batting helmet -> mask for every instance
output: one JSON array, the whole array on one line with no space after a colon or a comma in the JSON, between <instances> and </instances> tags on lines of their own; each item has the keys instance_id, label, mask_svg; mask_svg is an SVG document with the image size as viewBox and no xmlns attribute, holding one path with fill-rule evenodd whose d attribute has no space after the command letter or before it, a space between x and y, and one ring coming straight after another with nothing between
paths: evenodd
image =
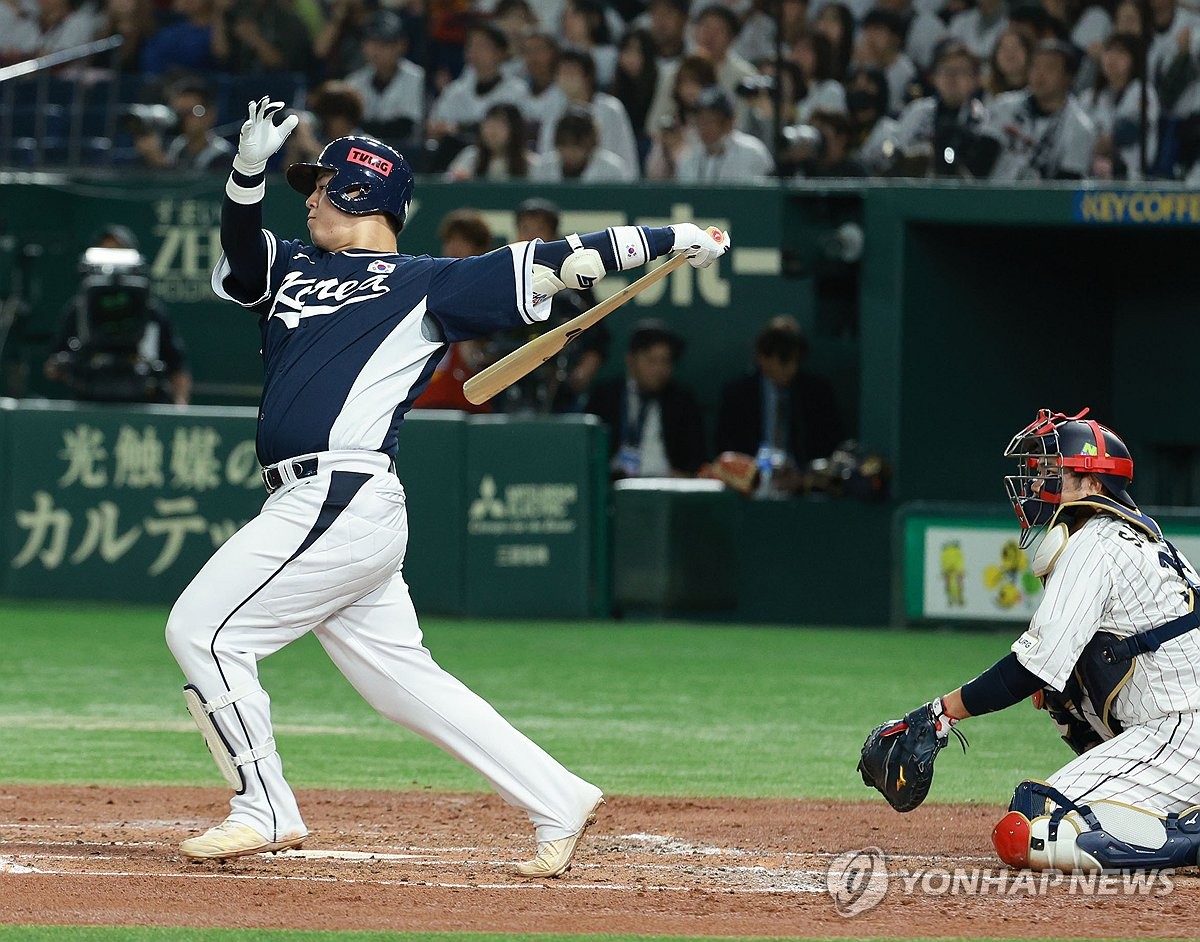
<instances>
[{"instance_id":1,"label":"batting helmet","mask_svg":"<svg viewBox=\"0 0 1200 942\"><path fill-rule=\"evenodd\" d=\"M1035 420L1011 439L1004 456L1018 459L1018 474L1005 477L1006 490L1024 530L1049 523L1061 500L1063 468L1082 474L1094 474L1111 497L1132 509L1137 508L1127 489L1133 478L1133 462L1129 449L1116 433L1096 421L1084 419L1090 410L1085 409L1073 417L1042 408Z\"/></svg>"},{"instance_id":2,"label":"batting helmet","mask_svg":"<svg viewBox=\"0 0 1200 942\"><path fill-rule=\"evenodd\" d=\"M353 215L383 213L395 219L398 230L403 228L414 189L414 180L411 168L401 153L383 142L364 136L346 136L333 141L324 148L315 163L296 163L288 167L286 177L290 186L307 197L315 190L318 176L325 171L334 171L326 190L330 202L339 209Z\"/></svg>"}]
</instances>

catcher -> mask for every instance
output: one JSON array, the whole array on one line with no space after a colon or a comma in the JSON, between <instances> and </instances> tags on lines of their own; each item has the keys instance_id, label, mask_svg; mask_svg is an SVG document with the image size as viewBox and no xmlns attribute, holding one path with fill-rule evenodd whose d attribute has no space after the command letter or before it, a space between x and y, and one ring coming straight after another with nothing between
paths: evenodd
<instances>
[{"instance_id":1,"label":"catcher","mask_svg":"<svg viewBox=\"0 0 1200 942\"><path fill-rule=\"evenodd\" d=\"M880 790L897 811L912 811L927 795L937 754L962 720L1011 707L1027 697L1050 715L1077 757L1044 782L1027 780L1017 786L1007 813L993 829L992 840L999 857L1011 867L1058 871L1145 870L1196 865L1200 844L1200 637L1200 615L1193 609L1200 580L1192 566L1164 537L1156 521L1139 511L1129 493L1134 464L1127 446L1113 431L1090 419L1043 411L1010 442L1004 456L1018 459L1017 474L1005 478L1007 492L1021 523L1023 549L1041 532L1031 567L1046 589L1028 629L1014 643L1009 654L970 682L875 730L864 744L859 769L866 784Z\"/></svg>"}]
</instances>

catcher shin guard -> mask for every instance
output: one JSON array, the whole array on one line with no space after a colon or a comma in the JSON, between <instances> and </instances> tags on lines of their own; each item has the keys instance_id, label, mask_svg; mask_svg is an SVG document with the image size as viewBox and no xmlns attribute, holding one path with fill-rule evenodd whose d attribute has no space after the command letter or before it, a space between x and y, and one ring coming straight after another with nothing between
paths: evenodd
<instances>
[{"instance_id":1,"label":"catcher shin guard","mask_svg":"<svg viewBox=\"0 0 1200 942\"><path fill-rule=\"evenodd\" d=\"M1011 867L1036 871L1095 872L1118 870L1147 870L1195 865L1200 847L1200 806L1163 817L1124 803L1102 800L1079 806L1050 786L1037 782L1023 782L1018 788L1009 811L993 830L992 842L1000 858Z\"/></svg>"},{"instance_id":2,"label":"catcher shin guard","mask_svg":"<svg viewBox=\"0 0 1200 942\"><path fill-rule=\"evenodd\" d=\"M258 684L248 684L230 691L223 696L207 703L198 688L188 683L183 690L186 706L195 721L210 752L223 778L237 794L242 794L246 787L241 767L270 755L277 750L274 738L262 746L237 755L213 720L211 714L258 690Z\"/></svg>"}]
</instances>

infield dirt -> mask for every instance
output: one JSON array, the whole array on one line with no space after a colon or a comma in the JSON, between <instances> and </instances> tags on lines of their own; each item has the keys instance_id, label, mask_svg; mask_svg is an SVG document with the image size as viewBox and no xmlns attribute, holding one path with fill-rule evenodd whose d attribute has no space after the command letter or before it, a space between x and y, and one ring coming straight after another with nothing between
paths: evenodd
<instances>
[{"instance_id":1,"label":"infield dirt","mask_svg":"<svg viewBox=\"0 0 1200 942\"><path fill-rule=\"evenodd\" d=\"M321 791L300 792L311 834L301 853L201 864L184 862L174 845L224 817L228 793L216 789L0 786L0 922L12 923L346 929L793 936L1090 936L1195 937L1200 926L1200 878L1176 873L1170 893L1090 895L1053 887L1048 893L905 893L894 878L880 904L853 919L840 917L824 887L831 858L845 851L876 845L905 868L999 868L989 843L990 829L1003 810L992 806L928 806L902 816L877 803L610 797L565 878L538 883L516 879L509 865L533 854L532 831L522 816L492 795Z\"/></svg>"}]
</instances>

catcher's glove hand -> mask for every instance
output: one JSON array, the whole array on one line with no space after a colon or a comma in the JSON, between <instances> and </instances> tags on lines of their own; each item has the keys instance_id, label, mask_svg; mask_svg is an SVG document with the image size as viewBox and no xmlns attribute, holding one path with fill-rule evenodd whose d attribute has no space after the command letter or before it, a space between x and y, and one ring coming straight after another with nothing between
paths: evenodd
<instances>
[{"instance_id":1,"label":"catcher's glove hand","mask_svg":"<svg viewBox=\"0 0 1200 942\"><path fill-rule=\"evenodd\" d=\"M924 801L932 784L934 760L946 743L953 726L957 721L946 715L940 698L909 713L901 720L890 721L874 728L864 743L857 769L861 773L864 784L880 791L895 810L905 812L915 809ZM966 751L966 738L957 730L953 730Z\"/></svg>"}]
</instances>

